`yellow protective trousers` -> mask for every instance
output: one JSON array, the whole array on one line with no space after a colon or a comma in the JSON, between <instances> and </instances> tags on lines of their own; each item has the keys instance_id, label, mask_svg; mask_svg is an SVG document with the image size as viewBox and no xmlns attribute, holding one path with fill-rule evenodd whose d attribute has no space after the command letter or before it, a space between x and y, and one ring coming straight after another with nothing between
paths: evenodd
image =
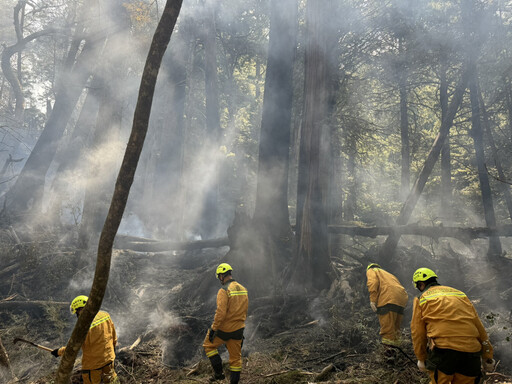
<instances>
[{"instance_id":1,"label":"yellow protective trousers","mask_svg":"<svg viewBox=\"0 0 512 384\"><path fill-rule=\"evenodd\" d=\"M429 371L429 375L431 379L431 384L473 384L477 383L477 377L473 377L467 376L457 373L450 375L448 375L440 371L437 371L437 381L435 376L436 376L434 371Z\"/></svg>"},{"instance_id":2,"label":"yellow protective trousers","mask_svg":"<svg viewBox=\"0 0 512 384\"><path fill-rule=\"evenodd\" d=\"M116 373L114 369L113 362L101 368L92 370L82 370L82 376L84 384L98 384L102 383L107 384L118 384L119 380Z\"/></svg>"},{"instance_id":3,"label":"yellow protective trousers","mask_svg":"<svg viewBox=\"0 0 512 384\"><path fill-rule=\"evenodd\" d=\"M378 315L380 326L380 332L381 340L383 344L398 346L400 342L401 332L401 324L403 319L403 315L392 311L390 311L382 315Z\"/></svg>"},{"instance_id":4,"label":"yellow protective trousers","mask_svg":"<svg viewBox=\"0 0 512 384\"><path fill-rule=\"evenodd\" d=\"M241 352L242 344L242 339L238 340L230 339L226 341L216 336L211 343L209 339L208 332L203 343L203 347L208 358L218 354L218 347L224 344L228 350L229 356L229 367L230 371L235 372L240 372L242 368L242 356Z\"/></svg>"}]
</instances>

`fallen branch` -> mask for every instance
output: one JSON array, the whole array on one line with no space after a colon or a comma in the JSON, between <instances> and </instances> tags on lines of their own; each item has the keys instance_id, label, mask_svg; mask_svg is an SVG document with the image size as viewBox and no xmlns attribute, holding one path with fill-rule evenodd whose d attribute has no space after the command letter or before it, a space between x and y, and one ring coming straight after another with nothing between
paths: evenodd
<instances>
[{"instance_id":1,"label":"fallen branch","mask_svg":"<svg viewBox=\"0 0 512 384\"><path fill-rule=\"evenodd\" d=\"M69 302L64 302L44 301L0 301L0 309L11 308L17 308L15 309L39 307L51 305L69 307Z\"/></svg>"},{"instance_id":2,"label":"fallen branch","mask_svg":"<svg viewBox=\"0 0 512 384\"><path fill-rule=\"evenodd\" d=\"M290 333L295 332L296 329L300 329L309 327L315 325L319 324L319 320L315 320L299 326L293 328L293 329L282 332L275 335L276 336L278 336Z\"/></svg>"},{"instance_id":3,"label":"fallen branch","mask_svg":"<svg viewBox=\"0 0 512 384\"><path fill-rule=\"evenodd\" d=\"M305 371L301 371L292 369L290 370L284 370L282 371L269 374L263 375L263 377L270 377L279 375L291 372L296 372L300 374L307 375L314 375L314 373Z\"/></svg>"}]
</instances>

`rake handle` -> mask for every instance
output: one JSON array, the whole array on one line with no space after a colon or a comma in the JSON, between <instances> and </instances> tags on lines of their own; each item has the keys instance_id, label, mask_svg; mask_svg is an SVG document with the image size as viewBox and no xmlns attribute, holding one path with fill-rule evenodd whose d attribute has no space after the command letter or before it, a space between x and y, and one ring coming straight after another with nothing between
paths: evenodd
<instances>
[{"instance_id":1,"label":"rake handle","mask_svg":"<svg viewBox=\"0 0 512 384\"><path fill-rule=\"evenodd\" d=\"M27 340L19 338L15 338L13 341L14 344L16 344L16 342L23 342L46 351L51 352L53 351L53 349L43 346Z\"/></svg>"}]
</instances>

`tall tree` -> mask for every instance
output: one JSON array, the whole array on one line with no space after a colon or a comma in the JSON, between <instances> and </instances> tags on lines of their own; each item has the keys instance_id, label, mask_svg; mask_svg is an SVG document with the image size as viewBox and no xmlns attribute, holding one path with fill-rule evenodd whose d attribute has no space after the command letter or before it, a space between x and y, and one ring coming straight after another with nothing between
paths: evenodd
<instances>
[{"instance_id":1,"label":"tall tree","mask_svg":"<svg viewBox=\"0 0 512 384\"><path fill-rule=\"evenodd\" d=\"M269 249L264 249L265 257L270 258L276 270L267 272L276 273L283 264L283 260L279 260L281 254L290 254L282 251L288 246L288 253L292 236L289 218L288 201L288 177L293 89L293 69L296 50L297 12L298 5L297 0L272 0L270 11L270 32L260 135L259 146L258 169L255 207L253 221L262 238L263 244L267 245Z\"/></svg>"},{"instance_id":2,"label":"tall tree","mask_svg":"<svg viewBox=\"0 0 512 384\"><path fill-rule=\"evenodd\" d=\"M476 161L478 173L485 220L487 227L492 228L496 226L496 220L491 189L489 181L485 159L483 136L483 132L481 124L481 119L477 80L478 73L475 62L472 60L470 64L470 75L469 84L471 108L471 129L470 134L473 139L474 144ZM498 236L490 236L488 254L489 259L494 260L502 254L501 242Z\"/></svg>"},{"instance_id":3,"label":"tall tree","mask_svg":"<svg viewBox=\"0 0 512 384\"><path fill-rule=\"evenodd\" d=\"M156 80L163 57L170 39L181 8L182 0L168 0L164 9L152 41L142 76L136 108L134 114L132 129L123 160L116 183L111 205L100 237L95 275L87 304L78 319L61 360L56 377L56 384L68 384L75 360L80 348L86 337L93 319L99 310L104 296L109 276L113 242L122 218L146 135L150 116Z\"/></svg>"},{"instance_id":4,"label":"tall tree","mask_svg":"<svg viewBox=\"0 0 512 384\"><path fill-rule=\"evenodd\" d=\"M304 100L304 114L301 132L301 141L299 167L304 167L299 173L299 180L298 185L305 188L304 201L297 204L297 210L301 211L302 215L297 223L300 227L296 259L294 265L293 278L295 282L301 282L301 286L305 289L316 289L321 290L331 285L331 265L328 244L327 222L328 214L326 210L328 166L326 162L324 148L321 147L322 136L326 131L327 114L328 108L329 62L327 49L329 17L332 6L331 0L308 0L306 7L306 21L307 31L305 55Z\"/></svg>"},{"instance_id":5,"label":"tall tree","mask_svg":"<svg viewBox=\"0 0 512 384\"><path fill-rule=\"evenodd\" d=\"M205 100L205 135L207 139L204 144L205 150L205 162L204 167L211 168L208 173L209 182L207 183L200 220L200 232L203 238L209 238L216 233L217 226L219 219L218 205L219 195L218 176L221 165L220 147L221 141L221 131L219 105L219 97L217 55L217 36L215 20L216 20L216 1L204 0L203 5L204 18L203 19L204 27L201 39L203 43L204 51Z\"/></svg>"}]
</instances>

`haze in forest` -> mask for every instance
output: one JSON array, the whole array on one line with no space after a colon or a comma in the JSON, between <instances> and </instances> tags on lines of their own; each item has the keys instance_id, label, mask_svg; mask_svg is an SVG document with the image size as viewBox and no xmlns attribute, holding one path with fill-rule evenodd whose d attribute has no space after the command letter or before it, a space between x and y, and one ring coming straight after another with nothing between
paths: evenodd
<instances>
[{"instance_id":1,"label":"haze in forest","mask_svg":"<svg viewBox=\"0 0 512 384\"><path fill-rule=\"evenodd\" d=\"M373 261L400 268L405 278L424 260L443 263L448 255L462 255L461 263L484 263L477 278L455 281L470 286L494 280L489 289L494 293L485 309L508 313L512 295L505 287L510 269L512 204L511 192L512 106L510 21L512 1L462 1L244 0L185 0L158 75L148 131L118 235L126 235L130 247L141 238L181 244L216 239L230 238L212 253L219 261L225 258L240 265L240 275L259 297L276 293L282 284L299 292L325 292L332 288L334 260L362 264ZM94 253L108 210L133 120L146 54L165 2L161 1L1 1L0 39L3 43L0 107L0 224L28 241L56 233L57 243ZM162 301L149 316L150 326L159 333L183 320ZM67 289L77 294L90 288L94 272L92 267L72 274ZM139 291L126 293L135 314L144 296L143 282ZM383 229L378 236L356 234L362 226ZM148 265L140 280L150 286L155 266ZM126 333L145 319L131 319L119 327ZM511 344L501 343L502 354L512 360ZM181 252L169 249L152 252L179 257ZM256 275L266 275L273 283L263 287ZM395 225L411 231L402 235L388 229ZM412 261L399 259L405 254L418 256ZM502 329L497 334L502 342L508 334ZM122 261L113 257L112 270Z\"/></svg>"}]
</instances>

